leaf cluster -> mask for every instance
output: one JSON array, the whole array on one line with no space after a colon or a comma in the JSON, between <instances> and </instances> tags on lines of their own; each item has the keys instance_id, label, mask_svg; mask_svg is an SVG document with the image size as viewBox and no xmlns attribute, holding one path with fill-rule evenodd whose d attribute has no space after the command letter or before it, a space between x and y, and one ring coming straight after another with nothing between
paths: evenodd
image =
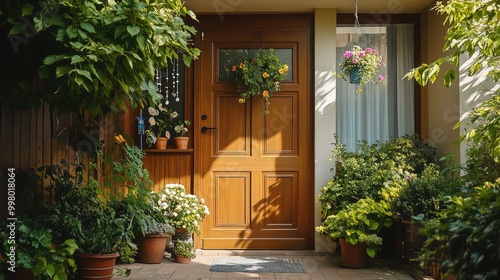
<instances>
[{"instance_id":1,"label":"leaf cluster","mask_svg":"<svg viewBox=\"0 0 500 280\"><path fill-rule=\"evenodd\" d=\"M421 251L420 257L421 265L425 267L434 262L440 263L442 272L453 271L459 279L498 279L500 272L497 264L500 263L500 179L492 183L487 182L483 185L474 189L473 193L469 196L458 196L448 197L446 207L438 212L435 219L424 222L425 227L422 232L427 238Z\"/></svg>"},{"instance_id":2,"label":"leaf cluster","mask_svg":"<svg viewBox=\"0 0 500 280\"><path fill-rule=\"evenodd\" d=\"M44 81L39 98L49 102L61 112L69 111L78 112L83 108L95 115L126 108L127 100L134 107L150 104L159 99L156 86L153 82L155 69L166 67L169 60L182 56L186 65L199 56L199 50L190 46L189 40L196 30L185 23L184 18L196 19L194 13L186 8L183 2L179 0L166 1L160 0L88 1L84 0L66 1L42 0L36 5L29 2L11 0L10 7L17 7L5 11L5 16L10 27L10 36L23 36L23 32L30 26L53 46L49 53L36 59L40 62L37 79ZM28 93L33 87L26 85L23 90ZM36 43L36 38L28 42Z\"/></svg>"},{"instance_id":3,"label":"leaf cluster","mask_svg":"<svg viewBox=\"0 0 500 280\"><path fill-rule=\"evenodd\" d=\"M288 70L288 65L281 63L277 55L274 54L273 49L261 49L252 56L247 57L233 64L230 70L234 74L236 86L243 91L241 94L240 103L244 103L249 98L253 96L260 96L265 99L266 104L264 113L268 114L269 99L271 98L273 93L279 92L281 83L283 81Z\"/></svg>"}]
</instances>

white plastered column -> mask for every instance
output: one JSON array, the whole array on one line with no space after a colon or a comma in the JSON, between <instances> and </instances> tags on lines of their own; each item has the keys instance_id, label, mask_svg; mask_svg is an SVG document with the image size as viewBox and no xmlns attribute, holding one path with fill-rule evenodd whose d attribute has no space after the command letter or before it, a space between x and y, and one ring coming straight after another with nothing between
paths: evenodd
<instances>
[{"instance_id":1,"label":"white plastered column","mask_svg":"<svg viewBox=\"0 0 500 280\"><path fill-rule=\"evenodd\" d=\"M330 170L333 164L329 161L329 157L332 147L333 135L336 131L336 80L332 73L334 71L336 63L336 9L315 9L315 24L314 37L315 39L314 60L315 108L315 175L315 226L321 225L321 217L320 206L317 202L317 198L320 191L332 177ZM335 244L327 237L315 233L315 250L321 252L330 252L335 250Z\"/></svg>"}]
</instances>

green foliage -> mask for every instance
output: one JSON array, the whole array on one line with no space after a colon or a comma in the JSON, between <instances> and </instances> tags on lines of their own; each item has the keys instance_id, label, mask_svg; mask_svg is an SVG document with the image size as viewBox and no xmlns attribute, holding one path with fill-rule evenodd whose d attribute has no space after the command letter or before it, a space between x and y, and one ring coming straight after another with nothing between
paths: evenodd
<instances>
[{"instance_id":1,"label":"green foliage","mask_svg":"<svg viewBox=\"0 0 500 280\"><path fill-rule=\"evenodd\" d=\"M16 235L15 244L9 243L9 232L3 231L8 229L5 222L0 222L0 236L2 240L2 244L0 244L0 268L4 268L7 261L7 254L10 253L10 247L15 245L16 266L33 270L36 279L53 279L66 280L77 268L72 254L79 248L73 239L69 239L65 240L61 243L54 243L53 235L53 231L36 220L24 217L19 217L16 221Z\"/></svg>"},{"instance_id":2,"label":"green foliage","mask_svg":"<svg viewBox=\"0 0 500 280\"><path fill-rule=\"evenodd\" d=\"M401 187L406 184L405 175L409 172L415 172L423 170L425 164L435 162L434 154L436 150L419 140L417 135L408 135L403 137L393 138L389 142L369 144L365 141L358 141L355 152L350 152L345 149L345 145L335 141L331 154L331 159L335 160L336 169L333 178L321 190L317 200L321 203L323 217L334 214L347 205L354 203L360 199L370 197L376 200L381 199L381 189L386 186Z\"/></svg>"},{"instance_id":3,"label":"green foliage","mask_svg":"<svg viewBox=\"0 0 500 280\"><path fill-rule=\"evenodd\" d=\"M485 145L481 143L472 143L467 150L467 161L464 169L465 173L463 177L464 181L468 184L472 186L478 186L484 184L484 182L494 182L498 178L500 178L500 162L494 160Z\"/></svg>"},{"instance_id":4,"label":"green foliage","mask_svg":"<svg viewBox=\"0 0 500 280\"><path fill-rule=\"evenodd\" d=\"M191 242L179 240L176 240L174 244L174 246L175 254L193 259L196 257L196 253L193 250L193 245Z\"/></svg>"},{"instance_id":5,"label":"green foliage","mask_svg":"<svg viewBox=\"0 0 500 280\"><path fill-rule=\"evenodd\" d=\"M481 106L474 108L468 117L467 130L460 137L460 141L468 141L476 145L480 143L484 152L488 153L497 165L500 164L500 91L497 91L490 99L482 103ZM463 123L459 122L455 127L457 128Z\"/></svg>"},{"instance_id":6,"label":"green foliage","mask_svg":"<svg viewBox=\"0 0 500 280\"><path fill-rule=\"evenodd\" d=\"M273 93L280 91L280 85L288 71L288 64L282 64L277 56L273 53L273 49L268 50L262 49L257 52L253 57L247 57L242 60L237 62L232 66L231 70L234 75L237 87L243 91L241 94L240 103L244 103L249 98L253 96L262 96L265 100L266 104L264 113L268 114L269 99L271 98Z\"/></svg>"},{"instance_id":7,"label":"green foliage","mask_svg":"<svg viewBox=\"0 0 500 280\"><path fill-rule=\"evenodd\" d=\"M439 210L442 206L441 198L448 195L455 193L461 182L456 175L450 174L446 175L442 173L439 166L434 164L430 164L426 166L421 174L412 176L410 174L406 177L408 184L403 187L393 201L392 208L398 218L405 220L411 220L413 216L419 215L419 218L432 218L435 211Z\"/></svg>"},{"instance_id":8,"label":"green foliage","mask_svg":"<svg viewBox=\"0 0 500 280\"><path fill-rule=\"evenodd\" d=\"M493 183L486 182L483 186L475 188L472 194L466 197L458 196L448 197L446 208L439 211L435 219L424 222L425 227L422 232L427 238L421 251L420 258L422 266L427 266L434 262L440 263L443 272L452 271L457 275L458 279L498 279L500 275L498 264L500 260L500 179Z\"/></svg>"},{"instance_id":9,"label":"green foliage","mask_svg":"<svg viewBox=\"0 0 500 280\"><path fill-rule=\"evenodd\" d=\"M443 63L449 63L456 67L459 67L460 56L464 54L474 58L465 66L469 76L474 75L484 68L488 71L488 76L492 76L496 83L500 80L500 37L500 27L498 23L500 19L500 3L496 0L473 1L451 0L446 2L437 1L434 8L438 14L446 15L444 23L449 25L445 38L445 45L443 51L453 51L449 55L439 58L433 62L411 69L404 78L413 79L423 86L429 82L434 83L438 76ZM499 135L500 127L499 111L500 107L500 94L497 90L491 100L484 103L475 109L469 117L469 124L475 124L479 127L469 129L460 139L466 142L482 143L495 161L500 162L500 139ZM451 69L444 74L444 84L449 87L456 77L455 71ZM459 127L460 123L455 127Z\"/></svg>"},{"instance_id":10,"label":"green foliage","mask_svg":"<svg viewBox=\"0 0 500 280\"><path fill-rule=\"evenodd\" d=\"M44 171L45 177L51 181L49 189L55 192L55 202L47 207L47 212L43 217L50 228L58 229L53 233L56 241L72 238L78 244L80 252L98 254L116 252L118 245L123 241L131 241L132 235L130 228L130 217L117 215L116 208L117 201L111 193L103 192L95 180L90 179L88 183L83 182L83 174L84 166L80 164L75 164L75 176L72 175L68 165L64 161L59 165L46 166L38 169L38 171Z\"/></svg>"},{"instance_id":11,"label":"green foliage","mask_svg":"<svg viewBox=\"0 0 500 280\"><path fill-rule=\"evenodd\" d=\"M118 261L121 263L134 263L135 261L134 256L137 254L138 248L135 244L133 244L125 242L121 242L117 247L117 251L120 255Z\"/></svg>"},{"instance_id":12,"label":"green foliage","mask_svg":"<svg viewBox=\"0 0 500 280\"><path fill-rule=\"evenodd\" d=\"M376 201L370 197L360 199L354 203L346 206L336 214L328 216L323 222L322 226L316 227L316 231L322 234L329 235L332 239L345 238L347 242L352 244L363 243L367 243L367 252L370 257L374 257L377 251L381 250L382 240L377 234L383 227L389 227L392 223L392 213L390 210L390 204L389 200L384 200Z\"/></svg>"},{"instance_id":13,"label":"green foliage","mask_svg":"<svg viewBox=\"0 0 500 280\"><path fill-rule=\"evenodd\" d=\"M125 108L128 100L133 107L149 105L159 98L154 80L154 70L166 67L169 60L181 56L187 65L200 54L199 50L191 47L189 41L196 30L184 22L184 18L196 19L194 13L186 8L183 2L179 0L165 1L161 0L89 1L85 0L65 1L43 0L34 5L27 1L11 0L2 6L2 17L10 27L10 35L22 40L27 31L32 32L34 38L26 42L34 45L29 48L20 48L20 56L25 52L32 57L32 49L38 48L42 50L29 66L33 67L20 78L25 82L17 97L29 97L33 102L32 106L38 106L41 100L49 102L61 112L69 111L78 112L84 109L95 115ZM29 83L33 78L44 82L31 85ZM29 94L33 90L37 90L35 94Z\"/></svg>"}]
</instances>

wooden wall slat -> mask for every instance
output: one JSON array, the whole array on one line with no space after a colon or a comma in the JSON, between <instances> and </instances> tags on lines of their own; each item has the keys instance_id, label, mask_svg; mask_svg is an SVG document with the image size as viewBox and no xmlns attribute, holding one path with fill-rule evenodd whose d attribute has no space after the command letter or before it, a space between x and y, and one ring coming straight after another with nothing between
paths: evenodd
<instances>
[{"instance_id":1,"label":"wooden wall slat","mask_svg":"<svg viewBox=\"0 0 500 280\"><path fill-rule=\"evenodd\" d=\"M155 182L154 189L156 191L162 190L167 183L176 183L183 184L188 192L191 192L192 186L193 162L193 157L191 153L174 153L176 152L168 153L150 153L146 150L146 156L144 160L144 166L148 171L151 179Z\"/></svg>"}]
</instances>

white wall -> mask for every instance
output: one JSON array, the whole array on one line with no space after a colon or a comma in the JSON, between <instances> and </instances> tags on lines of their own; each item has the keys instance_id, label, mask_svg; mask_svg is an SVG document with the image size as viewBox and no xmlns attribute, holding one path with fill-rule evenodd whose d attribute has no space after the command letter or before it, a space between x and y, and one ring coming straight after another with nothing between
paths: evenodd
<instances>
[{"instance_id":1,"label":"white wall","mask_svg":"<svg viewBox=\"0 0 500 280\"><path fill-rule=\"evenodd\" d=\"M336 9L315 9L315 46L314 55L315 59L314 64L315 73L314 77L315 81L315 152L315 200L316 202L320 190L332 177L330 170L332 164L329 160L330 152L332 148L333 136L336 130L336 80L332 73L336 65ZM315 247L316 251L331 251L335 250L334 244L328 237L322 236L316 233L315 238ZM315 226L321 225L320 203L315 203Z\"/></svg>"}]
</instances>

